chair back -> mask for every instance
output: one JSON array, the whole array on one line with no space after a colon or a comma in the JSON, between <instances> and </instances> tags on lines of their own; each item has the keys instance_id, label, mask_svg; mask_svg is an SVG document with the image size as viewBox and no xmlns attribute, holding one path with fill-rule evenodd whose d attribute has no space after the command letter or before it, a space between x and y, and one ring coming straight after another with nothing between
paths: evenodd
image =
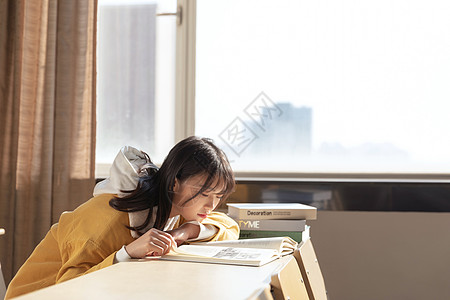
<instances>
[{"instance_id":1,"label":"chair back","mask_svg":"<svg viewBox=\"0 0 450 300\"><path fill-rule=\"evenodd\" d=\"M308 293L298 265L295 258L292 258L284 268L280 271L272 275L271 282L272 287L273 291L273 298L276 300L309 300Z\"/></svg>"}]
</instances>

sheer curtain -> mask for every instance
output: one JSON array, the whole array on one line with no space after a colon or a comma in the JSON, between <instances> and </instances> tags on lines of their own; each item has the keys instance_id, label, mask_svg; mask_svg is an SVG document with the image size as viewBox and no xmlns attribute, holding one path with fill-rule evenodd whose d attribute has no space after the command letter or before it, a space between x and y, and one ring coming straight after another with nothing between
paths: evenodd
<instances>
[{"instance_id":1,"label":"sheer curtain","mask_svg":"<svg viewBox=\"0 0 450 300\"><path fill-rule=\"evenodd\" d=\"M0 242L0 259L5 279L7 283L64 210L71 210L90 197L94 183L95 133L95 54L97 0L0 0L0 208L0 227L5 228L6 233Z\"/></svg>"}]
</instances>

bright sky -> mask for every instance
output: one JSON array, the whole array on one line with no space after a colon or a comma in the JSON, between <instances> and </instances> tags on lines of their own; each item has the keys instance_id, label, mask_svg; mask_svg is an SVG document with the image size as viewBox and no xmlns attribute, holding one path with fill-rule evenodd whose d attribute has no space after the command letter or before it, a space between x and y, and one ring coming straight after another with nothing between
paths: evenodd
<instances>
[{"instance_id":1,"label":"bright sky","mask_svg":"<svg viewBox=\"0 0 450 300\"><path fill-rule=\"evenodd\" d=\"M313 147L317 149L323 142L338 142L347 148L365 143L390 143L408 152L412 159L450 162L450 119L448 115L450 104L450 2L442 0L422 1L397 0L365 1L352 0L286 1L237 0L227 1L197 0L197 84L196 88L197 110L196 126L201 135L216 136L237 116L243 116L243 110L262 90L275 102L290 102L297 106L313 107Z\"/></svg>"},{"instance_id":2,"label":"bright sky","mask_svg":"<svg viewBox=\"0 0 450 300\"><path fill-rule=\"evenodd\" d=\"M407 152L412 161L425 164L434 163L447 173L450 168L450 121L448 114L450 107L450 2L443 0L382 0L378 1L336 0L301 1L297 0L197 0L196 114L196 134L219 140L218 135L237 117L246 118L244 109L262 91L275 102L289 102L298 107L307 106L312 108L313 151L325 143L338 143L346 148L357 147L367 142L379 144L387 143ZM175 31L173 19L169 17L157 18L156 100L157 104L157 159L161 160L172 146L173 119L168 117L173 110ZM158 12L174 12L177 1L125 0L101 0L100 4L134 3L158 3Z\"/></svg>"}]
</instances>

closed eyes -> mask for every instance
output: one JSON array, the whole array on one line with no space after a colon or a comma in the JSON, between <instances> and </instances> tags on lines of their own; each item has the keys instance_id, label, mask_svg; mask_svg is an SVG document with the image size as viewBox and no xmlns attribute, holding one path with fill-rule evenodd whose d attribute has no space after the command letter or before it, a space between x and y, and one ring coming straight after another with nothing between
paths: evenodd
<instances>
[{"instance_id":1,"label":"closed eyes","mask_svg":"<svg viewBox=\"0 0 450 300\"><path fill-rule=\"evenodd\" d=\"M224 195L222 194L216 194L216 198L221 199L222 199ZM207 197L209 197L209 194L206 194L202 193L202 196Z\"/></svg>"}]
</instances>

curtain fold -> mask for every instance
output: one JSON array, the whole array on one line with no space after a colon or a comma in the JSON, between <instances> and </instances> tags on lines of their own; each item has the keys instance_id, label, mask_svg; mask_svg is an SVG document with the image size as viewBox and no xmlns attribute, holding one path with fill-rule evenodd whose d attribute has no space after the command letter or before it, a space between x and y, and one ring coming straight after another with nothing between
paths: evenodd
<instances>
[{"instance_id":1,"label":"curtain fold","mask_svg":"<svg viewBox=\"0 0 450 300\"><path fill-rule=\"evenodd\" d=\"M95 58L96 20L97 0L0 0L0 189L0 227L5 228L7 234L0 238L0 260L6 282L8 282L63 211L73 209L91 196L94 183L95 149Z\"/></svg>"}]
</instances>

